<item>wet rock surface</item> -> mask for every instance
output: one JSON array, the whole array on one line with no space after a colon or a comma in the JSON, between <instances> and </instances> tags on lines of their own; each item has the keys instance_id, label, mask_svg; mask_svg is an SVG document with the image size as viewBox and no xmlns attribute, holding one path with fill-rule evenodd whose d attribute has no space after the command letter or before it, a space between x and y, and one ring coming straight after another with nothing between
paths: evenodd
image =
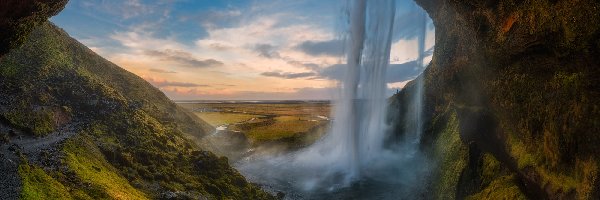
<instances>
[{"instance_id":1,"label":"wet rock surface","mask_svg":"<svg viewBox=\"0 0 600 200\"><path fill-rule=\"evenodd\" d=\"M539 0L523 1L506 0L488 1L415 0L428 12L436 28L435 49L432 62L420 77L425 83L425 131L422 141L423 149L434 148L444 129L437 126L446 123L449 113L457 113L460 134L464 149L476 148L498 160L504 168L508 168L518 178L511 182L531 199L598 199L600 155L600 127L598 123L600 119L600 94L598 88L600 73L600 2L591 0L577 1L562 0L556 1ZM414 82L408 84L402 92L394 97L396 102L404 102L415 89ZM467 196L482 191L492 183L488 182L469 189L470 193L460 195ZM470 158L475 159L476 166L483 166L481 156L470 157L466 154L460 162L470 162ZM396 133L402 134L402 119L397 119ZM397 112L402 112L408 108L401 103L395 108ZM464 168L461 173L466 173L470 169ZM439 180L434 180L434 184L440 184Z\"/></svg>"}]
</instances>

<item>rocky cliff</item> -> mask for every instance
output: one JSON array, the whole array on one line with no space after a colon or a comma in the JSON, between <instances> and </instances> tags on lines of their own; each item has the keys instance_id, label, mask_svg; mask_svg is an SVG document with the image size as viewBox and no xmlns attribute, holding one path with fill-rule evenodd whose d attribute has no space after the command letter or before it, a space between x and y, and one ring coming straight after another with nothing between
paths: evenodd
<instances>
[{"instance_id":1,"label":"rocky cliff","mask_svg":"<svg viewBox=\"0 0 600 200\"><path fill-rule=\"evenodd\" d=\"M432 62L419 78L425 80L425 130L422 140L422 149L438 161L431 186L437 199L458 198L471 198L590 199L600 199L600 107L600 2L592 0L536 0L464 1L442 0L416 0L427 12L432 19L436 28L435 49ZM392 109L397 113L396 135L402 135L404 125L402 117L409 97L414 89L415 84L409 84L402 92L392 98Z\"/></svg>"},{"instance_id":2,"label":"rocky cliff","mask_svg":"<svg viewBox=\"0 0 600 200\"><path fill-rule=\"evenodd\" d=\"M0 57L11 49L17 47L23 43L31 31L38 25L45 22L50 17L61 11L69 0L2 0L0 3Z\"/></svg>"}]
</instances>

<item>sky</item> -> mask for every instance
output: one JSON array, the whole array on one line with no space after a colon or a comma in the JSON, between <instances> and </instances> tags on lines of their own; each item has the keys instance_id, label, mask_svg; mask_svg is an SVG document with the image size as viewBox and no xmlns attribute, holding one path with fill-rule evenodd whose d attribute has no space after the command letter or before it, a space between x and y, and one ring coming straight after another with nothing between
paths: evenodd
<instances>
[{"instance_id":1,"label":"sky","mask_svg":"<svg viewBox=\"0 0 600 200\"><path fill-rule=\"evenodd\" d=\"M335 99L338 92L337 86L345 72L343 43L341 39L344 34L344 0L131 0L71 0L60 14L50 20L98 54L110 61L143 78L162 91L172 100L320 100ZM390 94L401 88L410 80L414 79L422 69L417 67L415 60L418 56L416 35L419 26L414 20L423 11L412 0L398 0L390 64L386 79ZM434 43L434 28L429 20L427 27L426 48L432 54Z\"/></svg>"}]
</instances>

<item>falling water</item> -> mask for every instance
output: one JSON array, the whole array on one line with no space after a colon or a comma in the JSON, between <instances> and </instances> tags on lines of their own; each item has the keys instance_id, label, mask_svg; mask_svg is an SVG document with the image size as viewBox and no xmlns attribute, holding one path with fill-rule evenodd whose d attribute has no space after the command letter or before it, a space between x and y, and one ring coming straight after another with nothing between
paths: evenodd
<instances>
[{"instance_id":1,"label":"falling water","mask_svg":"<svg viewBox=\"0 0 600 200\"><path fill-rule=\"evenodd\" d=\"M395 5L393 0L379 1L367 4L366 0L359 0L350 5L350 27L347 48L347 74L342 86L342 99L336 106L335 122L329 140L325 140L319 145L332 146L340 145L348 155L342 155L341 159L347 159L348 179L360 178L362 169L373 159L380 154L385 131L384 117L386 112L385 93L386 88L385 75L389 62Z\"/></svg>"},{"instance_id":2,"label":"falling water","mask_svg":"<svg viewBox=\"0 0 600 200\"><path fill-rule=\"evenodd\" d=\"M423 129L422 115L423 111L424 81L424 77L414 79L415 83L415 88L414 92L409 95L411 95L410 102L408 102L408 106L409 110L406 113L406 120L405 124L407 125L407 135L411 140L413 144L417 144L420 142L421 136ZM424 60L425 54L425 47L426 25L427 16L423 11L417 20L420 25L418 29L418 49L417 68L425 68Z\"/></svg>"},{"instance_id":3,"label":"falling water","mask_svg":"<svg viewBox=\"0 0 600 200\"><path fill-rule=\"evenodd\" d=\"M294 190L311 191L323 190L331 192L367 180L375 180L377 188L401 191L400 187L408 188L416 185L419 172L423 170L421 158L415 153L417 148L414 144L409 148L389 150L383 147L386 132L385 115L387 111L385 72L389 64L395 11L395 0L356 0L349 3L347 10L349 27L346 39L346 58L347 66L346 77L341 84L341 98L336 102L333 125L329 133L310 147L294 153L264 159L250 160L237 166L248 177L256 181L267 180L272 185L290 185ZM414 103L415 110L411 111L415 126L414 130L420 132L420 121L421 93L418 93ZM419 51L423 52L424 45L419 45ZM421 52L418 60L424 60Z\"/></svg>"}]
</instances>

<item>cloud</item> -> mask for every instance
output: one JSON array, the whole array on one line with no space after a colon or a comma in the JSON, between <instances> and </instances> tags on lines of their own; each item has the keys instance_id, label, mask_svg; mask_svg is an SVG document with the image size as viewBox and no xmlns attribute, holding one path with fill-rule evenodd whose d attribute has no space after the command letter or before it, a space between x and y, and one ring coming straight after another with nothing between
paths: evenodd
<instances>
[{"instance_id":1,"label":"cloud","mask_svg":"<svg viewBox=\"0 0 600 200\"><path fill-rule=\"evenodd\" d=\"M345 64L336 64L325 68L319 71L319 76L327 79L338 80L343 80L345 75L346 69L345 70L346 66Z\"/></svg>"},{"instance_id":2,"label":"cloud","mask_svg":"<svg viewBox=\"0 0 600 200\"><path fill-rule=\"evenodd\" d=\"M259 44L255 45L254 49L260 56L268 58L280 58L280 54L276 51L274 46L269 44Z\"/></svg>"},{"instance_id":3,"label":"cloud","mask_svg":"<svg viewBox=\"0 0 600 200\"><path fill-rule=\"evenodd\" d=\"M319 65L314 63L304 63L299 61L293 60L289 60L288 59L287 64L297 67L305 68L311 70L317 70L319 69Z\"/></svg>"},{"instance_id":4,"label":"cloud","mask_svg":"<svg viewBox=\"0 0 600 200\"><path fill-rule=\"evenodd\" d=\"M232 93L217 93L209 91L196 89L196 88L189 89L171 88L160 89L170 97L175 100L189 100L193 99L212 100L328 100L335 99L338 92L338 88L326 87L322 88L310 87L305 87L303 88L294 88L294 90L290 92L276 92L254 91L240 91Z\"/></svg>"},{"instance_id":5,"label":"cloud","mask_svg":"<svg viewBox=\"0 0 600 200\"><path fill-rule=\"evenodd\" d=\"M344 52L343 51L343 47L344 41L335 39L334 40L320 41L306 41L301 43L295 47L297 49L307 54L315 56L327 55L330 56L342 56Z\"/></svg>"},{"instance_id":6,"label":"cloud","mask_svg":"<svg viewBox=\"0 0 600 200\"><path fill-rule=\"evenodd\" d=\"M208 67L220 66L225 65L220 61L213 59L199 60L194 58L190 53L182 51L168 49L164 51L148 50L144 51L145 55L158 58L164 61L172 61L180 64L184 66L191 67L201 68Z\"/></svg>"},{"instance_id":7,"label":"cloud","mask_svg":"<svg viewBox=\"0 0 600 200\"><path fill-rule=\"evenodd\" d=\"M160 69L152 68L150 69L149 70L149 71L159 73L178 73L174 71Z\"/></svg>"},{"instance_id":8,"label":"cloud","mask_svg":"<svg viewBox=\"0 0 600 200\"><path fill-rule=\"evenodd\" d=\"M220 43L211 43L213 44L209 44L208 47L215 50L220 51L226 51L232 49L232 47L230 46L224 45Z\"/></svg>"},{"instance_id":9,"label":"cloud","mask_svg":"<svg viewBox=\"0 0 600 200\"><path fill-rule=\"evenodd\" d=\"M226 10L211 10L203 12L201 12L193 18L197 20L200 20L202 25L203 26L207 28L214 28L218 27L227 26L234 23L234 22L238 21L242 13L240 10L236 9L228 9Z\"/></svg>"},{"instance_id":10,"label":"cloud","mask_svg":"<svg viewBox=\"0 0 600 200\"><path fill-rule=\"evenodd\" d=\"M421 73L423 69L422 67L419 67L416 61L411 61L406 63L398 64L390 64L387 69L385 78L387 83L401 82L413 79ZM343 80L346 72L346 64L337 64L323 69L319 71L319 76L323 78L335 80Z\"/></svg>"},{"instance_id":11,"label":"cloud","mask_svg":"<svg viewBox=\"0 0 600 200\"><path fill-rule=\"evenodd\" d=\"M410 40L422 35L422 29L426 29L422 26L427 26L428 20L427 18L423 18L423 15L425 15L425 11L419 7L415 7L409 11L396 14L394 22L394 33L393 39L394 41L403 40Z\"/></svg>"},{"instance_id":12,"label":"cloud","mask_svg":"<svg viewBox=\"0 0 600 200\"><path fill-rule=\"evenodd\" d=\"M205 85L193 83L185 82L173 82L165 80L158 79L147 77L142 77L151 84L158 88L171 87L182 87L186 88L199 87L212 87L209 85Z\"/></svg>"},{"instance_id":13,"label":"cloud","mask_svg":"<svg viewBox=\"0 0 600 200\"><path fill-rule=\"evenodd\" d=\"M215 85L229 87L234 87L238 85L233 84L217 84Z\"/></svg>"},{"instance_id":14,"label":"cloud","mask_svg":"<svg viewBox=\"0 0 600 200\"><path fill-rule=\"evenodd\" d=\"M401 82L413 79L420 74L423 70L423 68L419 66L418 65L416 61L410 61L410 62L399 64L390 64L390 65L387 70L386 75L386 82L388 83Z\"/></svg>"},{"instance_id":15,"label":"cloud","mask_svg":"<svg viewBox=\"0 0 600 200\"><path fill-rule=\"evenodd\" d=\"M316 75L318 75L314 72L309 72L293 73L285 72L285 73L273 71L274 72L265 72L261 73L261 75L269 77L276 77L286 79L292 79L305 78L312 77Z\"/></svg>"},{"instance_id":16,"label":"cloud","mask_svg":"<svg viewBox=\"0 0 600 200\"><path fill-rule=\"evenodd\" d=\"M125 0L121 1L107 0L80 0L69 5L55 20L77 39L88 39L85 44L94 47L94 51L137 75L150 75L160 79L152 82L163 91L173 90L168 97L177 98L188 90L187 99L221 98L246 99L309 98L301 95L314 95L331 96L324 88L331 87L344 78L345 66L333 64L342 62L343 47L345 42L336 37L347 28L339 19L343 14L338 1L309 0L305 1L263 0L221 2L216 1L162 0ZM398 15L395 24L393 60L385 79L390 83L412 78L420 72L409 66L399 64L416 59L418 25L412 16L420 16L413 8L414 1L407 1L405 5L399 2ZM95 21L92 25L79 21Z\"/></svg>"},{"instance_id":17,"label":"cloud","mask_svg":"<svg viewBox=\"0 0 600 200\"><path fill-rule=\"evenodd\" d=\"M173 1L154 1L151 3L147 3L140 0L134 0L112 1L105 1L85 0L80 2L81 7L87 9L109 14L113 16L117 16L123 19L128 19L137 17L141 17L153 15L164 15L164 13L169 11L166 10Z\"/></svg>"}]
</instances>

